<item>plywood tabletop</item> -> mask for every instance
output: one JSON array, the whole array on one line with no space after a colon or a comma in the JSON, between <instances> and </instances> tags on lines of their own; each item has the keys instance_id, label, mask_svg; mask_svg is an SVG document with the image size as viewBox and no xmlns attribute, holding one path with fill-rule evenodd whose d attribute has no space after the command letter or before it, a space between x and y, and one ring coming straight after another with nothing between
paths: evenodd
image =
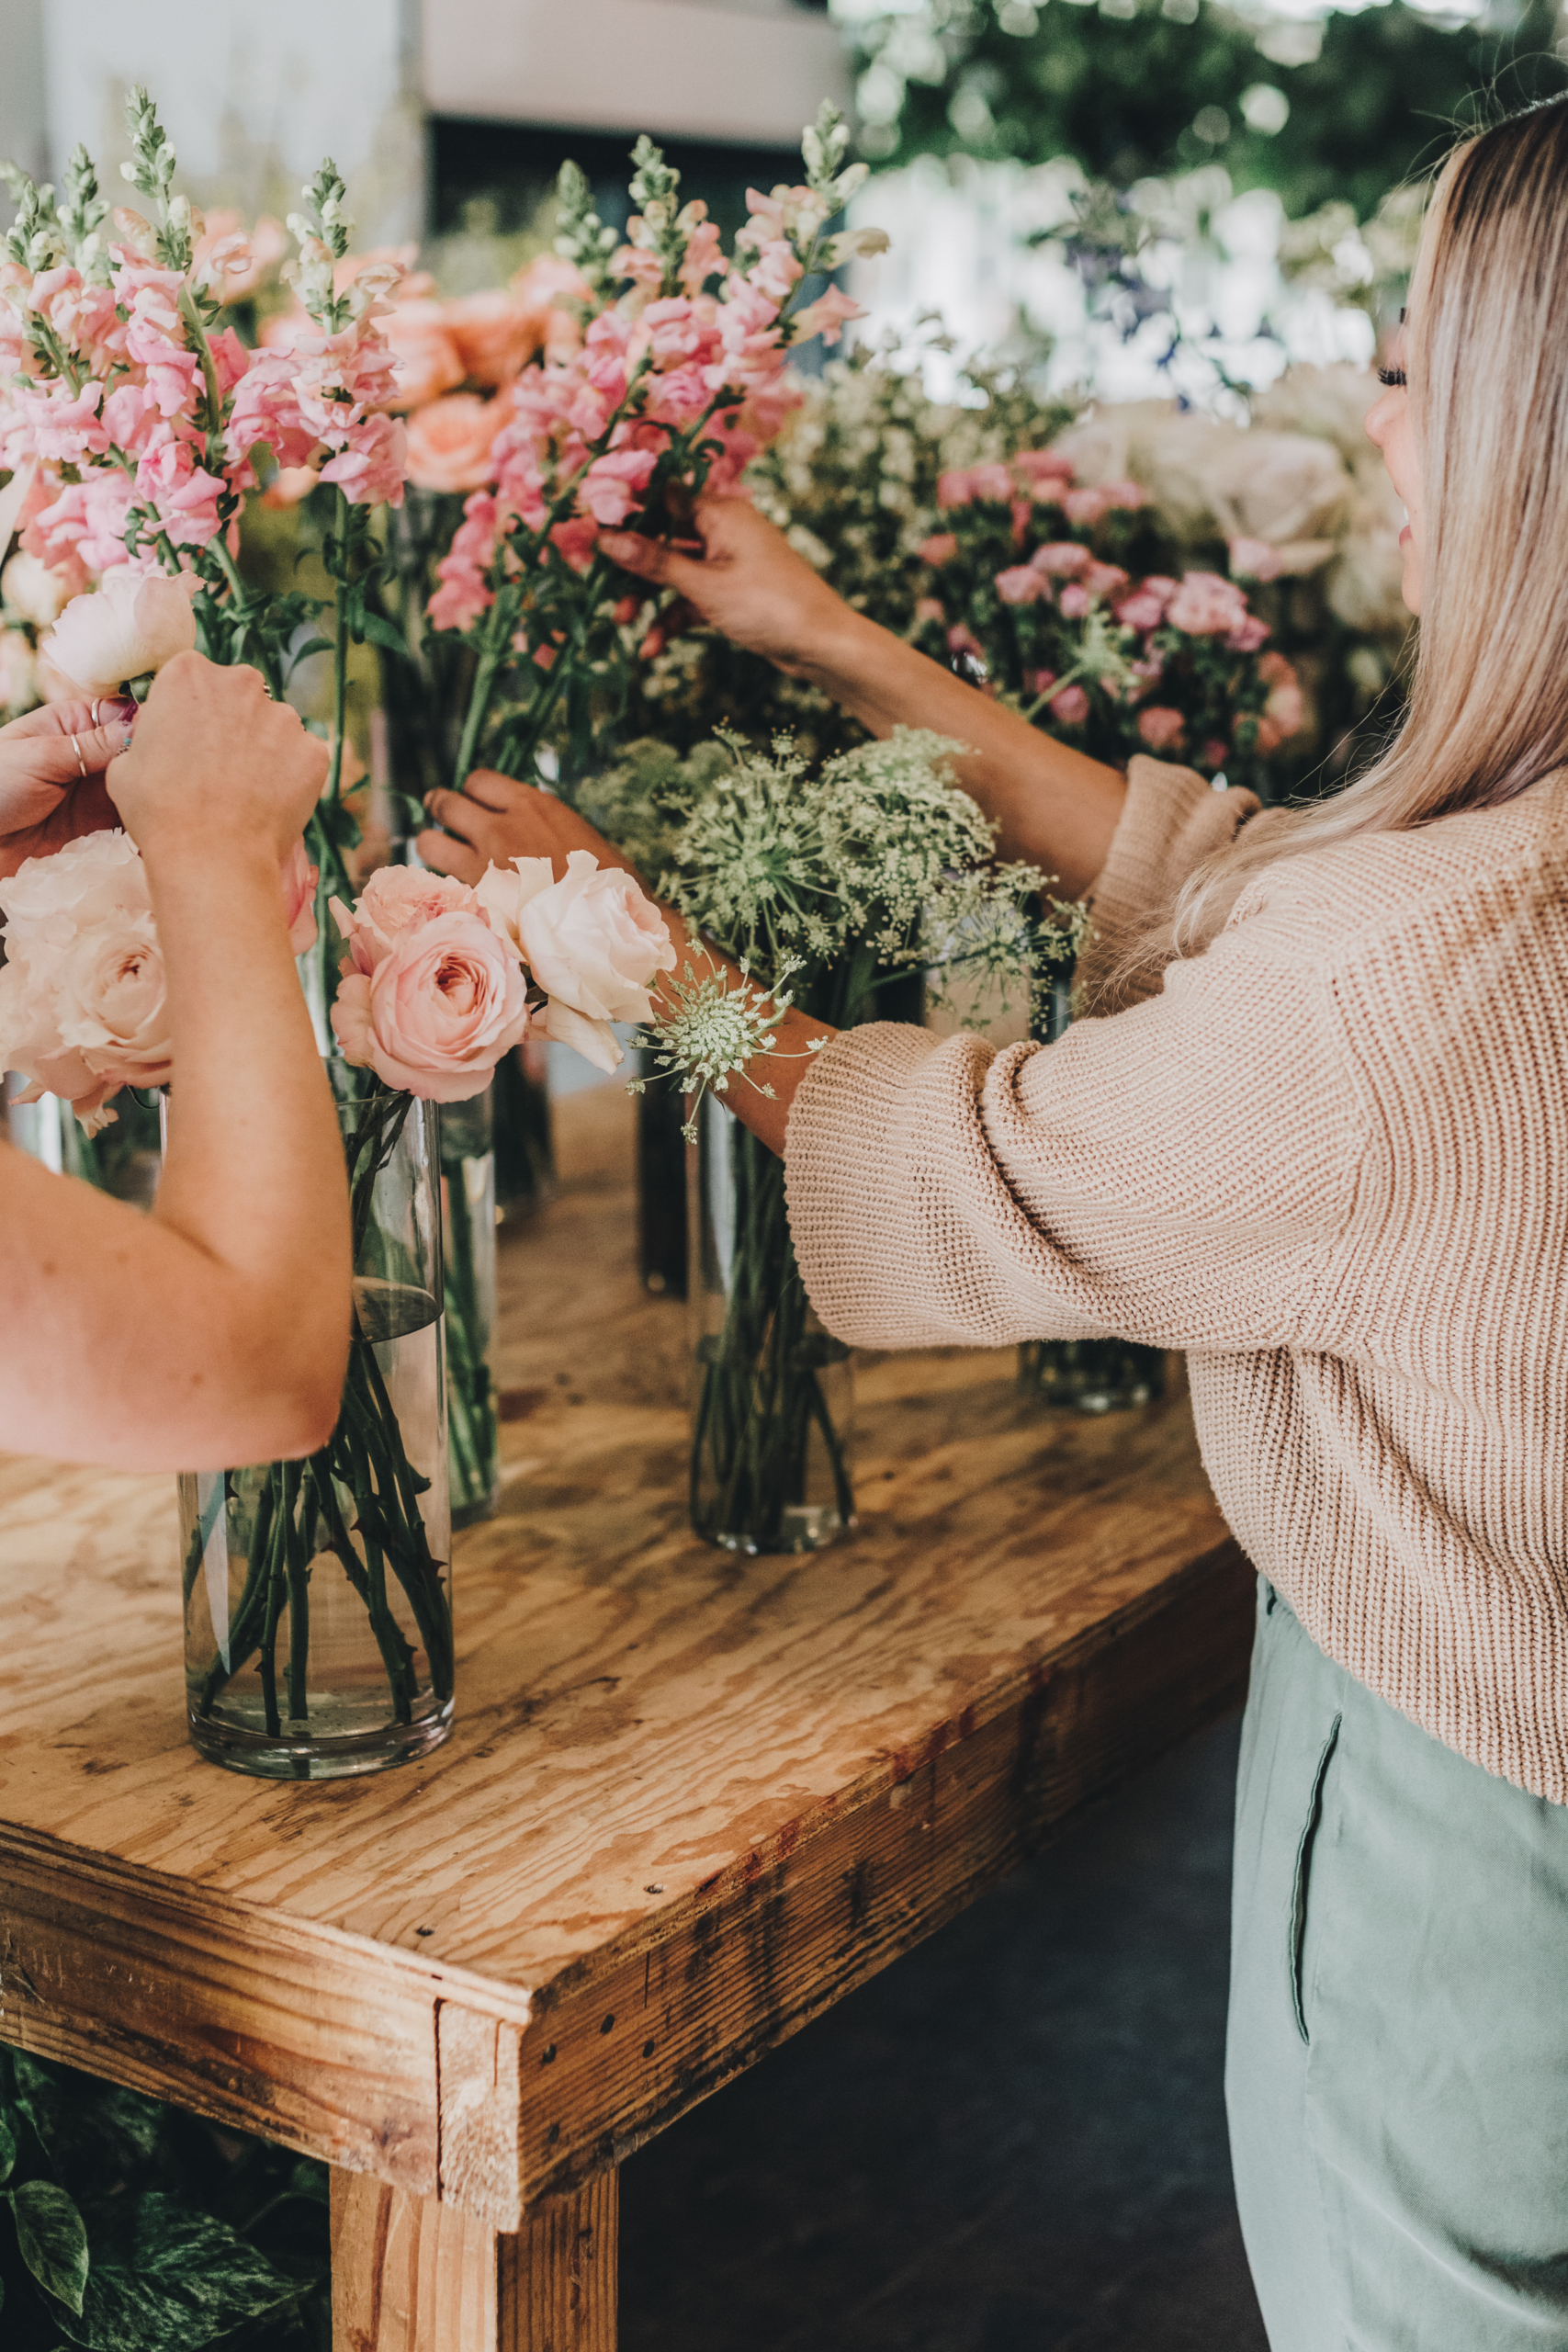
<instances>
[{"instance_id":1,"label":"plywood tabletop","mask_svg":"<svg viewBox=\"0 0 1568 2352\"><path fill-rule=\"evenodd\" d=\"M503 1490L499 1516L457 1541L457 1724L450 1744L423 1762L356 1782L253 1782L203 1764L186 1742L172 1481L0 1461L0 2037L75 2054L297 2143L514 2222L524 2196L586 2176L956 1905L1057 1816L1229 1697L1245 1659L1246 1578L1201 1473L1183 1391L1139 1417L1049 1417L1014 1391L1012 1355L959 1352L872 1360L859 1375L856 1536L814 1557L744 1560L695 1543L683 1521L683 1310L643 1293L635 1278L629 1104L609 1088L559 1104L560 1194L502 1238ZM850 1940L824 1909L818 1933L795 1910L778 1947L799 1981L768 1990L758 1903L846 1883L883 1853ZM622 2055L616 2007L638 1984L645 2018L673 1969L661 2016L704 2009L698 2048ZM694 1990L693 1961L733 1928L745 1983L728 2029ZM533 2098L524 2045L566 2062L569 2021L584 2049ZM326 2080L336 2064L372 2081L369 2092ZM1114 1704L1094 1678L1122 1676Z\"/></svg>"}]
</instances>

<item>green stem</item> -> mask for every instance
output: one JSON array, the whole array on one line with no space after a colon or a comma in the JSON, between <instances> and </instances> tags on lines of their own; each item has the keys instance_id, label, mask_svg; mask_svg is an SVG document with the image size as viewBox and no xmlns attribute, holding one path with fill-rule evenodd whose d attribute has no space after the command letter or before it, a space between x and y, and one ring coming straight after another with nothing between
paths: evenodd
<instances>
[{"instance_id":1,"label":"green stem","mask_svg":"<svg viewBox=\"0 0 1568 2352\"><path fill-rule=\"evenodd\" d=\"M334 808L340 801L346 708L347 662L350 638L347 592L350 582L352 559L349 539L354 514L341 485L336 488L334 518L340 568L333 571L339 591L334 600L333 738L331 749L331 763L323 797Z\"/></svg>"}]
</instances>

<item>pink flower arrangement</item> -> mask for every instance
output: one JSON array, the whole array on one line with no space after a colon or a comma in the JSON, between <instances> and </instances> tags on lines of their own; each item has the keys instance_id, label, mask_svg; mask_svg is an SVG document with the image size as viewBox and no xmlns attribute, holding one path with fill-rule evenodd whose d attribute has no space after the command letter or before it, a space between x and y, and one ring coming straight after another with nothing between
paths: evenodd
<instances>
[{"instance_id":1,"label":"pink flower arrangement","mask_svg":"<svg viewBox=\"0 0 1568 2352\"><path fill-rule=\"evenodd\" d=\"M525 678L523 712L491 752L500 764L526 772L557 700L586 665L600 673L632 656L598 538L601 529L670 529L676 505L694 492L734 494L748 461L776 435L802 396L785 373L793 346L813 334L831 345L858 309L834 288L805 308L797 300L805 277L886 243L874 231L826 237L825 226L864 174L842 167L848 131L831 109L805 135L806 183L748 193L748 218L728 255L702 202L680 203L677 175L649 140L638 141L626 241L617 245L589 208L586 185L570 165L563 173L557 256L528 287L473 300L472 333L484 333L488 379L451 304L421 326L429 381L438 324L460 356L468 382L501 381L489 407L499 413L481 471L481 419L478 409L451 415L458 393L445 395L453 464L427 454L416 411L415 478L433 489L470 485L462 520L438 563L427 614L436 629L462 631L479 660L458 763L464 771L477 754L499 675L514 665ZM526 316L534 346L520 366L523 341L503 339Z\"/></svg>"},{"instance_id":2,"label":"pink flower arrangement","mask_svg":"<svg viewBox=\"0 0 1568 2352\"><path fill-rule=\"evenodd\" d=\"M389 867L375 873L351 910L334 898L331 910L348 949L331 1021L347 1061L373 1069L389 1088L443 1102L465 1100L483 1090L502 1055L521 1041L530 1024L611 1069L622 1059L610 1023L649 1018L649 985L657 970L674 968L675 952L663 919L629 875L576 851L558 883L547 858L522 859L504 870L491 865L477 888L407 868Z\"/></svg>"},{"instance_id":3,"label":"pink flower arrangement","mask_svg":"<svg viewBox=\"0 0 1568 2352\"><path fill-rule=\"evenodd\" d=\"M69 1102L86 1135L96 1135L117 1118L108 1102L123 1086L155 1087L167 1083L174 1067L162 960L143 862L127 834L115 829L82 837L50 856L27 860L0 889L6 961L0 967L0 1069L19 1071L29 1082L18 1100L29 1102L49 1092ZM280 906L295 954L304 953L315 941L315 871L300 841L286 860L279 877Z\"/></svg>"}]
</instances>

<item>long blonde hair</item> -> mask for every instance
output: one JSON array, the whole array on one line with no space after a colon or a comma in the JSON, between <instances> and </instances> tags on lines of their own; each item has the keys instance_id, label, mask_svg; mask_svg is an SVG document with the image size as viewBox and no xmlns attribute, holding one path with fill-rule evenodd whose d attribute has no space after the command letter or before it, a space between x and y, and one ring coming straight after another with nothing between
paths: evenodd
<instances>
[{"instance_id":1,"label":"long blonde hair","mask_svg":"<svg viewBox=\"0 0 1568 2352\"><path fill-rule=\"evenodd\" d=\"M1424 493L1423 607L1408 715L1394 742L1364 775L1333 797L1300 810L1198 869L1179 894L1165 938L1189 955L1215 936L1242 889L1267 864L1367 833L1415 829L1442 815L1504 803L1568 761L1568 99L1556 98L1513 116L1457 148L1444 165L1427 213L1407 309L1406 370Z\"/></svg>"}]
</instances>

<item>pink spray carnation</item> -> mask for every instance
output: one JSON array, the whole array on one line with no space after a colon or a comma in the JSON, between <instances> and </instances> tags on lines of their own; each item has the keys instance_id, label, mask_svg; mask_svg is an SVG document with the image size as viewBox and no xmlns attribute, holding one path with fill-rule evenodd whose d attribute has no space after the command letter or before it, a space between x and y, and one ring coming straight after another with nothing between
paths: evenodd
<instances>
[{"instance_id":1,"label":"pink spray carnation","mask_svg":"<svg viewBox=\"0 0 1568 2352\"><path fill-rule=\"evenodd\" d=\"M1168 707L1152 706L1140 712L1137 722L1137 730L1141 740L1150 752L1157 755L1172 749L1179 743L1185 734L1185 721L1180 711Z\"/></svg>"},{"instance_id":2,"label":"pink spray carnation","mask_svg":"<svg viewBox=\"0 0 1568 2352\"><path fill-rule=\"evenodd\" d=\"M1069 579L1075 578L1085 571L1092 560L1089 550L1077 542L1050 542L1039 548L1031 559L1032 565L1050 576Z\"/></svg>"},{"instance_id":3,"label":"pink spray carnation","mask_svg":"<svg viewBox=\"0 0 1568 2352\"><path fill-rule=\"evenodd\" d=\"M1032 565L1020 565L1004 571L996 575L995 583L997 594L1003 603L1011 605L1032 603L1049 594L1049 581L1043 571Z\"/></svg>"},{"instance_id":4,"label":"pink spray carnation","mask_svg":"<svg viewBox=\"0 0 1568 2352\"><path fill-rule=\"evenodd\" d=\"M1223 635L1238 627L1248 617L1244 594L1234 582L1212 572L1191 571L1185 574L1165 616L1170 626L1193 635Z\"/></svg>"}]
</instances>

